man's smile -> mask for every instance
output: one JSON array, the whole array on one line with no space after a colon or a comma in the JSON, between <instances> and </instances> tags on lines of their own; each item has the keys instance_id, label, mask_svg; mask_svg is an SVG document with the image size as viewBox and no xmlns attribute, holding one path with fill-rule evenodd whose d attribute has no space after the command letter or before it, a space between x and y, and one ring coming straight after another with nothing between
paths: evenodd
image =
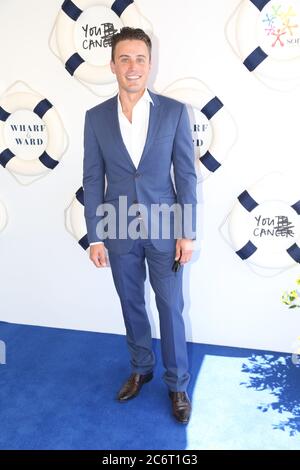
<instances>
[{"instance_id":1,"label":"man's smile","mask_svg":"<svg viewBox=\"0 0 300 470\"><path fill-rule=\"evenodd\" d=\"M140 79L141 77L141 75L132 75L128 76L127 74L126 79L130 81L134 81Z\"/></svg>"}]
</instances>

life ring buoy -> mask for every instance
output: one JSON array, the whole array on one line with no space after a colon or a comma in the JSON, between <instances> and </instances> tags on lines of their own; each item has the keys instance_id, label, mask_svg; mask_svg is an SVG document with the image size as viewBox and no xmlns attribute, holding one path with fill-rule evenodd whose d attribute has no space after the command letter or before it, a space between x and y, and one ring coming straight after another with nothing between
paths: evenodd
<instances>
[{"instance_id":1,"label":"life ring buoy","mask_svg":"<svg viewBox=\"0 0 300 470\"><path fill-rule=\"evenodd\" d=\"M66 229L75 239L78 243L81 248L89 255L90 248L88 239L86 223L84 213L84 191L82 186L76 192L74 197L70 204L65 211L65 225ZM106 254L107 267L110 267L109 254L106 248L104 246Z\"/></svg>"},{"instance_id":2,"label":"life ring buoy","mask_svg":"<svg viewBox=\"0 0 300 470\"><path fill-rule=\"evenodd\" d=\"M85 251L89 249L89 244L88 240L86 224L84 214L84 194L83 187L80 187L76 192L74 197L72 201L66 212L66 224L68 231L72 234L79 244Z\"/></svg>"},{"instance_id":3,"label":"life ring buoy","mask_svg":"<svg viewBox=\"0 0 300 470\"><path fill-rule=\"evenodd\" d=\"M197 135L194 139L195 149L195 158L199 160L202 165L200 172L200 180L213 173L220 167L227 155L228 151L232 146L236 137L236 128L232 118L223 104L223 103L206 85L200 81L195 79L182 79L175 82L164 90L162 94L180 101L188 105L192 108L189 112L191 121L191 127L200 126L199 137L201 139L204 132L200 127L205 128L210 132L207 140L203 146L203 152L197 143ZM198 118L200 120L200 124L195 123ZM195 116L195 112L199 113L199 117ZM197 129L191 129L197 133Z\"/></svg>"},{"instance_id":4,"label":"life ring buoy","mask_svg":"<svg viewBox=\"0 0 300 470\"><path fill-rule=\"evenodd\" d=\"M60 57L64 64L67 71L73 76L87 83L107 85L115 81L115 76L111 71L109 62L104 65L96 65L86 62L82 56L77 52L74 39L74 30L76 22L85 9L90 7L101 6L110 9L117 15L124 26L138 27L142 28L142 17L137 8L133 0L65 0L58 15L56 23L56 41Z\"/></svg>"},{"instance_id":5,"label":"life ring buoy","mask_svg":"<svg viewBox=\"0 0 300 470\"><path fill-rule=\"evenodd\" d=\"M21 175L32 176L40 175L56 167L64 151L65 145L65 132L60 118L57 112L53 106L47 99L36 93L26 92L16 92L7 95L0 100L0 164L13 173ZM31 111L41 118L46 127L48 136L47 145L42 154L37 158L30 160L23 159L21 154L14 154L8 146L5 137L5 125L7 120L12 114L19 110L27 110Z\"/></svg>"},{"instance_id":6,"label":"life ring buoy","mask_svg":"<svg viewBox=\"0 0 300 470\"><path fill-rule=\"evenodd\" d=\"M281 176L272 175L268 178L264 178L256 184L240 193L228 219L228 230L231 242L236 253L240 258L262 268L282 269L292 266L296 263L300 263L300 200L294 189L289 187L288 183L283 180Z\"/></svg>"},{"instance_id":7,"label":"life ring buoy","mask_svg":"<svg viewBox=\"0 0 300 470\"><path fill-rule=\"evenodd\" d=\"M0 200L0 232L2 232L7 224L8 218L7 211L5 206Z\"/></svg>"},{"instance_id":8,"label":"life ring buoy","mask_svg":"<svg viewBox=\"0 0 300 470\"><path fill-rule=\"evenodd\" d=\"M279 2L275 0L243 0L240 5L236 19L236 39L238 51L243 63L248 70L270 79L285 80L292 80L300 77L300 49L299 45L300 27L300 0L283 0Z\"/></svg>"}]
</instances>

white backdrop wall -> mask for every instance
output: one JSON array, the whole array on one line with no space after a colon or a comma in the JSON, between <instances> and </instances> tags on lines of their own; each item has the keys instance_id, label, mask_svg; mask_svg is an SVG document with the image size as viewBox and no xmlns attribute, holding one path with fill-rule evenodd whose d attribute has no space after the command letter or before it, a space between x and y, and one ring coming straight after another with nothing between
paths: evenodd
<instances>
[{"instance_id":1,"label":"white backdrop wall","mask_svg":"<svg viewBox=\"0 0 300 470\"><path fill-rule=\"evenodd\" d=\"M275 170L299 174L300 133L299 116L300 88L288 93L269 90L243 67L225 40L224 25L239 1L235 0L136 0L136 4L153 25L155 66L151 79L152 90L160 92L176 79L193 77L204 81L226 105L238 126L238 140L221 168L202 184L201 218L201 248L185 271L184 286L186 303L184 312L188 340L198 342L290 352L300 332L300 314L298 310L288 310L279 302L282 291L292 286L299 273L298 265L273 278L263 278L254 273L236 255L220 236L218 228L232 207L238 195L265 174ZM20 186L4 168L0 166L0 200L5 202L9 215L8 225L0 235L0 320L16 323L124 334L124 327L119 303L113 284L110 269L97 270L89 260L87 255L64 228L64 212L82 181L84 111L102 101L68 74L48 46L49 36L62 0L0 0L0 95L16 80L23 80L53 103L59 112L70 140L69 147L60 164L45 177L28 186ZM158 317L152 291L147 283L150 316L154 336L159 337Z\"/></svg>"}]
</instances>

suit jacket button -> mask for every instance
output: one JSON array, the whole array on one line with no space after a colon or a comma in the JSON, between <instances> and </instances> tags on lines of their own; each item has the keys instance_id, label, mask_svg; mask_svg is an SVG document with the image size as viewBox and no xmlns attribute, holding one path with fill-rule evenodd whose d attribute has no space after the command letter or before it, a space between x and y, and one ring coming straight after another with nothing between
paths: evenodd
<instances>
[{"instance_id":1,"label":"suit jacket button","mask_svg":"<svg viewBox=\"0 0 300 470\"><path fill-rule=\"evenodd\" d=\"M135 178L138 178L140 175L140 173L136 172L135 174Z\"/></svg>"}]
</instances>

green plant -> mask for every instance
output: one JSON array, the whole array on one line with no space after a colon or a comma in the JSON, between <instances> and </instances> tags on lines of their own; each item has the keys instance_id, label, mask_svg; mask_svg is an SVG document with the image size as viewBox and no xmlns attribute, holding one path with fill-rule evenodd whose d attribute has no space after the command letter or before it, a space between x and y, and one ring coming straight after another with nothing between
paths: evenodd
<instances>
[{"instance_id":1,"label":"green plant","mask_svg":"<svg viewBox=\"0 0 300 470\"><path fill-rule=\"evenodd\" d=\"M284 292L281 297L281 301L291 309L292 308L299 308L300 306L300 291L296 289L293 290ZM300 286L300 278L299 277L296 281L296 285Z\"/></svg>"}]
</instances>

